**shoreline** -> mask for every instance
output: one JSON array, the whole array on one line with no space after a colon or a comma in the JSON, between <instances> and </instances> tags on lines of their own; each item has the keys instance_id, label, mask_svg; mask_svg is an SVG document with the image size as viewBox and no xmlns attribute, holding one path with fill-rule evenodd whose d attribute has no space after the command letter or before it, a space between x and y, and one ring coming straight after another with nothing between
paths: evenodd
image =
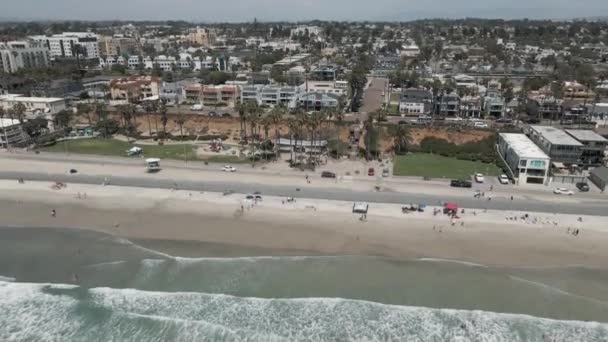
<instances>
[{"instance_id":1,"label":"shoreline","mask_svg":"<svg viewBox=\"0 0 608 342\"><path fill-rule=\"evenodd\" d=\"M492 266L519 267L531 267L579 265L604 269L608 263L608 251L600 247L608 244L608 232L605 217L585 216L580 223L577 216L533 213L527 221L521 220L521 213L493 210L473 213L468 208L462 218L453 226L445 215L432 216L433 207L427 207L424 213L401 214L400 205L372 203L366 222L359 221L359 216L351 213L352 203L339 201L298 199L295 204L282 203L284 198L265 196L262 202L256 206L243 200L244 196L236 194L225 196L221 194L92 185L70 184L62 190L52 190L49 182L28 182L22 185L12 181L0 181L0 211L4 226L73 228L98 231L129 239L136 243L143 240L143 245L162 247L171 254L189 257L208 257L225 253L227 257L234 257L225 247L233 246L245 253L237 256L284 255L361 255L408 259L441 259ZM579 237L567 233L568 228L581 230ZM51 217L50 209L57 209L57 217ZM519 216L517 222L506 219L514 216ZM240 213L241 204L246 208Z\"/></svg>"}]
</instances>

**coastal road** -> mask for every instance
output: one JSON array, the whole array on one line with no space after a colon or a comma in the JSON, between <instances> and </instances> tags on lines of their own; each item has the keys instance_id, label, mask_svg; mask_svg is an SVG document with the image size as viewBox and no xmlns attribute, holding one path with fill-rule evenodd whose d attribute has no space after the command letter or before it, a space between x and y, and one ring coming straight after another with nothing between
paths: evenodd
<instances>
[{"instance_id":1,"label":"coastal road","mask_svg":"<svg viewBox=\"0 0 608 342\"><path fill-rule=\"evenodd\" d=\"M513 210L529 212L562 213L577 215L593 215L602 216L607 214L607 202L590 199L566 202L549 202L530 199L520 199L513 201L507 198L495 198L490 201L454 195L441 195L399 192L393 192L355 191L342 188L303 186L289 185L258 184L247 182L176 180L162 177L162 170L159 174L142 177L131 177L109 176L109 185L149 188L178 189L183 190L217 192L231 190L236 193L243 194L259 191L264 195L349 201L358 201L382 203L396 203L407 204L424 203L430 205L437 205L442 201L453 201L458 203L461 207L481 210L486 209ZM58 174L39 172L0 171L0 179L11 179L16 180L22 178L26 181L42 181L71 183L94 184L99 185L103 183L105 176L101 175L67 174Z\"/></svg>"}]
</instances>

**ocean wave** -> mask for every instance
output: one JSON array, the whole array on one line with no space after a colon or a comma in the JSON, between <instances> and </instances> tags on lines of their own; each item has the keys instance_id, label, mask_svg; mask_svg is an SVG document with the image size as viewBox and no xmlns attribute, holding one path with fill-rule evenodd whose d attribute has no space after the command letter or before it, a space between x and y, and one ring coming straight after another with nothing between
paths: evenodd
<instances>
[{"instance_id":1,"label":"ocean wave","mask_svg":"<svg viewBox=\"0 0 608 342\"><path fill-rule=\"evenodd\" d=\"M1 276L0 274L0 281L7 282L14 282L16 279L12 277Z\"/></svg>"},{"instance_id":2,"label":"ocean wave","mask_svg":"<svg viewBox=\"0 0 608 342\"><path fill-rule=\"evenodd\" d=\"M361 341L533 341L606 341L608 337L608 325L594 322L560 321L523 315L500 314L488 312L387 305L370 302L335 298L279 299L243 298L217 294L148 292L139 290L102 288L85 289L68 285L0 282L0 341L25 340L54 341L64 340L179 341L205 340L214 341L333 341L338 340Z\"/></svg>"},{"instance_id":3,"label":"ocean wave","mask_svg":"<svg viewBox=\"0 0 608 342\"><path fill-rule=\"evenodd\" d=\"M418 258L417 261L428 262L429 262L450 263L463 265L467 266L480 267L486 268L489 266L482 264L453 259L435 258Z\"/></svg>"}]
</instances>

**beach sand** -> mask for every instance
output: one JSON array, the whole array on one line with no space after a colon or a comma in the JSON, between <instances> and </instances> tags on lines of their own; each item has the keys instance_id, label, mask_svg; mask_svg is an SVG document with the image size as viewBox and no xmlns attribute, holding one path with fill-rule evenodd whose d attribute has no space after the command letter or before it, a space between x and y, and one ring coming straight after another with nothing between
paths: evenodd
<instances>
[{"instance_id":1,"label":"beach sand","mask_svg":"<svg viewBox=\"0 0 608 342\"><path fill-rule=\"evenodd\" d=\"M32 227L61 227L96 230L133 240L147 241L150 246L169 245L166 241L185 241L235 245L250 248L254 255L262 250L284 255L377 255L401 258L427 258L450 259L489 265L510 266L560 266L581 265L604 268L608 261L608 226L606 217L583 217L581 223L576 216L534 213L526 220L521 219L524 213L501 211L475 212L469 210L452 226L449 217L440 214L434 217L431 206L423 213L402 214L399 205L371 203L366 222L360 221L360 215L351 214L352 202L298 199L296 203L283 203L284 198L266 197L258 205L244 200L244 196L237 194L227 196L223 194L107 186L71 184L60 190L53 190L49 182L29 182L22 184L12 181L0 181L0 213L3 226ZM198 246L194 244L188 248L187 255L195 257ZM568 229L579 229L580 233L577 237L568 233ZM179 255L179 247L174 247L170 251ZM200 255L209 256L209 251L201 250ZM56 217L51 216L51 209L56 209ZM515 221L506 218L517 216Z\"/></svg>"}]
</instances>

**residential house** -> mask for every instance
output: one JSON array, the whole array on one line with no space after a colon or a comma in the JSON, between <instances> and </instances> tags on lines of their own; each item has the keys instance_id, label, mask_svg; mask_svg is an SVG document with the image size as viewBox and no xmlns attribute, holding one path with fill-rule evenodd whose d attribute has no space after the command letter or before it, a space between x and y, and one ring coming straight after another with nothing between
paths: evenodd
<instances>
[{"instance_id":1,"label":"residential house","mask_svg":"<svg viewBox=\"0 0 608 342\"><path fill-rule=\"evenodd\" d=\"M232 107L236 104L238 100L240 95L239 91L239 87L235 85L219 85L213 86L209 85L205 85L202 89L202 104L206 106L211 106L226 105Z\"/></svg>"},{"instance_id":2,"label":"residential house","mask_svg":"<svg viewBox=\"0 0 608 342\"><path fill-rule=\"evenodd\" d=\"M592 103L595 97L595 93L589 89L585 86L577 82L573 81L565 81L563 85L563 98L580 103Z\"/></svg>"},{"instance_id":3,"label":"residential house","mask_svg":"<svg viewBox=\"0 0 608 342\"><path fill-rule=\"evenodd\" d=\"M336 78L339 71L339 70L336 66L330 65L321 65L312 70L310 74L312 79L322 81L334 81Z\"/></svg>"},{"instance_id":4,"label":"residential house","mask_svg":"<svg viewBox=\"0 0 608 342\"><path fill-rule=\"evenodd\" d=\"M184 91L185 101L188 103L192 104L196 104L201 103L202 90L203 86L199 83L189 83L183 86Z\"/></svg>"},{"instance_id":5,"label":"residential house","mask_svg":"<svg viewBox=\"0 0 608 342\"><path fill-rule=\"evenodd\" d=\"M288 108L295 108L297 104L297 100L301 92L300 87L288 87L272 86L252 85L241 87L241 94L240 101L243 102L253 101L261 105L273 106L278 105L282 105Z\"/></svg>"},{"instance_id":6,"label":"residential house","mask_svg":"<svg viewBox=\"0 0 608 342\"><path fill-rule=\"evenodd\" d=\"M505 101L502 97L498 96L485 96L483 102L484 108L484 112L487 117L500 118L504 116L505 110Z\"/></svg>"},{"instance_id":7,"label":"residential house","mask_svg":"<svg viewBox=\"0 0 608 342\"><path fill-rule=\"evenodd\" d=\"M324 93L331 94L339 96L346 96L348 92L348 85L347 81L306 81L299 86L302 91L312 93Z\"/></svg>"},{"instance_id":8,"label":"residential house","mask_svg":"<svg viewBox=\"0 0 608 342\"><path fill-rule=\"evenodd\" d=\"M501 156L505 160L517 185L526 184L545 184L547 180L550 163L550 157L527 137L523 134L507 133L500 133L498 140L498 150Z\"/></svg>"},{"instance_id":9,"label":"residential house","mask_svg":"<svg viewBox=\"0 0 608 342\"><path fill-rule=\"evenodd\" d=\"M330 108L337 108L339 104L338 96L334 94L329 93L313 92L308 92L310 93L301 94L298 99L298 106L308 111L312 110L317 111Z\"/></svg>"},{"instance_id":10,"label":"residential house","mask_svg":"<svg viewBox=\"0 0 608 342\"><path fill-rule=\"evenodd\" d=\"M439 116L446 117L458 117L460 114L460 97L454 93L449 94L441 94L437 96L434 105L434 114Z\"/></svg>"},{"instance_id":11,"label":"residential house","mask_svg":"<svg viewBox=\"0 0 608 342\"><path fill-rule=\"evenodd\" d=\"M482 118L482 98L479 96L463 96L461 100L460 110L463 117L472 118Z\"/></svg>"},{"instance_id":12,"label":"residential house","mask_svg":"<svg viewBox=\"0 0 608 342\"><path fill-rule=\"evenodd\" d=\"M409 89L404 89L401 95L399 105L399 113L406 115L425 115L430 113L432 109L432 105L433 93L425 89L415 88L407 88Z\"/></svg>"},{"instance_id":13,"label":"residential house","mask_svg":"<svg viewBox=\"0 0 608 342\"><path fill-rule=\"evenodd\" d=\"M66 109L66 104L64 98L40 97L28 97L17 94L6 94L4 95L0 95L0 106L6 110L13 108L15 104L20 103L24 105L26 109L26 117L31 118L37 117L41 114L55 115L60 111Z\"/></svg>"}]
</instances>

